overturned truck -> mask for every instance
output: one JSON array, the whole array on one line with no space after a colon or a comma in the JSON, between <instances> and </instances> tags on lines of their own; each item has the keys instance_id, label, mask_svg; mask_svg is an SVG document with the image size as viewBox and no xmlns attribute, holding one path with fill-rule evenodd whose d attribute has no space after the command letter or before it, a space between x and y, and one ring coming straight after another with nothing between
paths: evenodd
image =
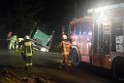
<instances>
[{"instance_id":1,"label":"overturned truck","mask_svg":"<svg viewBox=\"0 0 124 83\"><path fill-rule=\"evenodd\" d=\"M45 52L49 52L50 49L52 44L53 34L54 36L54 30L51 35L47 35L47 34L38 29L30 33L31 41L33 42L33 46L34 50Z\"/></svg>"}]
</instances>

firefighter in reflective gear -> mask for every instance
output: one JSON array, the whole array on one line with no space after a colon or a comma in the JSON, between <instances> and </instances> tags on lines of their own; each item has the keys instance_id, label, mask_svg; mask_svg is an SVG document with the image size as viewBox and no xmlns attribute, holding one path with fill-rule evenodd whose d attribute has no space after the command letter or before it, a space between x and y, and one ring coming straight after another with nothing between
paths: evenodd
<instances>
[{"instance_id":1,"label":"firefighter in reflective gear","mask_svg":"<svg viewBox=\"0 0 124 83\"><path fill-rule=\"evenodd\" d=\"M63 33L62 39L63 39L59 46L61 50L63 57L64 58L62 63L61 66L64 66L71 67L71 64L69 60L69 56L71 45L71 43L67 40L67 36L64 34Z\"/></svg>"},{"instance_id":2,"label":"firefighter in reflective gear","mask_svg":"<svg viewBox=\"0 0 124 83\"><path fill-rule=\"evenodd\" d=\"M22 51L21 54L23 58L24 59L26 64L25 65L25 69L31 69L32 67L32 57L33 51L32 42L30 40L29 36L27 36L29 35L25 36L23 43Z\"/></svg>"},{"instance_id":3,"label":"firefighter in reflective gear","mask_svg":"<svg viewBox=\"0 0 124 83\"><path fill-rule=\"evenodd\" d=\"M17 35L13 35L10 39L10 41L8 49L11 50L15 49L15 43L17 40Z\"/></svg>"}]
</instances>

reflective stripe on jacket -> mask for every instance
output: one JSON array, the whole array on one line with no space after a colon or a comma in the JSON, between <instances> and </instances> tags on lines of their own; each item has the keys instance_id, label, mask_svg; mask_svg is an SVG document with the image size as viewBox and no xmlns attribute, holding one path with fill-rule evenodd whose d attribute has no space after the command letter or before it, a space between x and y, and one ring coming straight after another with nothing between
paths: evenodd
<instances>
[{"instance_id":1,"label":"reflective stripe on jacket","mask_svg":"<svg viewBox=\"0 0 124 83\"><path fill-rule=\"evenodd\" d=\"M70 51L71 43L68 41L62 41L60 45L63 53L64 55L68 55Z\"/></svg>"}]
</instances>

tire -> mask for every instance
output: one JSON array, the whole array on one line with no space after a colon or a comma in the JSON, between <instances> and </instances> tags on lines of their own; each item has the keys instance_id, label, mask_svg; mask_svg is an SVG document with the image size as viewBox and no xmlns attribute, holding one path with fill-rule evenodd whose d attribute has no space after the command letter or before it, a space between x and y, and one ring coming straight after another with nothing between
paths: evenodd
<instances>
[{"instance_id":1,"label":"tire","mask_svg":"<svg viewBox=\"0 0 124 83\"><path fill-rule=\"evenodd\" d=\"M121 82L124 81L124 59L118 58L120 59L115 60L113 66L113 70L112 68L113 72L113 78L117 81Z\"/></svg>"},{"instance_id":2,"label":"tire","mask_svg":"<svg viewBox=\"0 0 124 83\"><path fill-rule=\"evenodd\" d=\"M72 63L74 67L77 67L78 66L80 62L80 58L79 54L76 49L72 49L71 53L70 54L70 58Z\"/></svg>"}]
</instances>

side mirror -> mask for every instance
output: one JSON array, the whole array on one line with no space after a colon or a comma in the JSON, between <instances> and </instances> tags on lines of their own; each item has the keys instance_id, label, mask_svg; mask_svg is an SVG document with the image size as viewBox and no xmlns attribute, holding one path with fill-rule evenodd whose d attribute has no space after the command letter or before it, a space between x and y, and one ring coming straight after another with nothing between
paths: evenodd
<instances>
[{"instance_id":1,"label":"side mirror","mask_svg":"<svg viewBox=\"0 0 124 83\"><path fill-rule=\"evenodd\" d=\"M87 42L89 42L89 39L87 39Z\"/></svg>"}]
</instances>

